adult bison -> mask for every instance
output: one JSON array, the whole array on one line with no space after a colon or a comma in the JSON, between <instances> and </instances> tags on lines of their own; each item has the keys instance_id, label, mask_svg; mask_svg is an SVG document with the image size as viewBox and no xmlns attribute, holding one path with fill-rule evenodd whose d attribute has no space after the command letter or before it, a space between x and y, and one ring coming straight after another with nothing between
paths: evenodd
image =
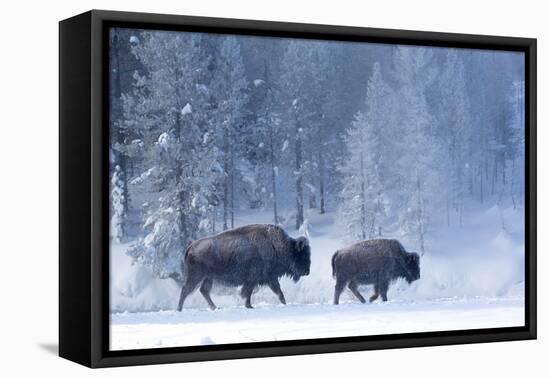
<instances>
[{"instance_id":1,"label":"adult bison","mask_svg":"<svg viewBox=\"0 0 550 378\"><path fill-rule=\"evenodd\" d=\"M193 242L187 249L182 257L182 269L184 282L181 292L178 308L180 312L186 298L201 283L200 290L212 310L216 308L209 294L214 281L231 286L242 286L241 295L245 300L246 307L251 308L251 296L254 289L260 285L268 285L278 297L281 303L286 304L284 296L279 284L279 278L286 275L292 277L296 283L303 276L308 276L310 268L310 250L308 239L304 237L292 238L280 227L273 225L250 225L223 232L217 235L204 238Z\"/></svg>"},{"instance_id":2,"label":"adult bison","mask_svg":"<svg viewBox=\"0 0 550 378\"><path fill-rule=\"evenodd\" d=\"M358 290L358 284L374 284L374 294L370 298L370 302L375 301L380 294L383 301L387 301L387 291L391 281L401 277L405 279L409 284L420 278L419 255L413 252L407 252L399 241L391 239L377 239L359 242L333 254L332 261L333 276L336 280L334 299L334 304L338 304L340 296L346 284L355 296L364 304L365 300Z\"/></svg>"}]
</instances>

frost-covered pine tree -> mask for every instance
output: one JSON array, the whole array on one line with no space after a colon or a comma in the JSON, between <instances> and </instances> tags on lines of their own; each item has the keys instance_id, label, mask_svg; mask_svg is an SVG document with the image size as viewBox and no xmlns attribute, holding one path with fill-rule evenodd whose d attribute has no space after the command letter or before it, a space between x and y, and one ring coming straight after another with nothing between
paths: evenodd
<instances>
[{"instance_id":1,"label":"frost-covered pine tree","mask_svg":"<svg viewBox=\"0 0 550 378\"><path fill-rule=\"evenodd\" d=\"M460 58L456 50L447 50L444 67L438 78L440 99L437 113L438 124L437 133L446 155L439 158L440 176L445 177L445 182L441 182L441 187L445 194L447 225L451 223L450 210L454 209L458 214L459 223L462 224L465 198L469 194L473 175L473 151L472 146L474 133L471 115L471 109L466 86L466 80L463 62Z\"/></svg>"},{"instance_id":2,"label":"frost-covered pine tree","mask_svg":"<svg viewBox=\"0 0 550 378\"><path fill-rule=\"evenodd\" d=\"M400 191L397 202L399 207L398 216L401 230L407 235L415 239L421 252L425 252L425 236L428 230L430 219L430 210L436 208L440 200L437 184L437 172L434 166L438 154L435 136L435 122L429 110L426 98L426 88L433 83L435 73L431 68L430 62L433 54L432 49L404 46L400 46L395 49L393 65L394 75L398 82L398 87L396 95L398 117L399 141L394 159L398 173L396 184Z\"/></svg>"},{"instance_id":3,"label":"frost-covered pine tree","mask_svg":"<svg viewBox=\"0 0 550 378\"><path fill-rule=\"evenodd\" d=\"M223 204L223 229L233 228L236 203L236 184L239 174L236 162L241 151L240 144L242 138L237 138L241 127L244 116L243 110L248 98L247 89L248 85L244 73L244 68L239 44L236 37L224 37L214 63L215 69L211 85L216 105L215 115L221 132L221 148L223 152L223 169L224 173L223 184L223 193L221 197Z\"/></svg>"},{"instance_id":4,"label":"frost-covered pine tree","mask_svg":"<svg viewBox=\"0 0 550 378\"><path fill-rule=\"evenodd\" d=\"M117 209L111 208L112 212L118 214L119 224L116 228L118 233L115 240L120 240L125 237L131 228L129 211L130 195L128 188L128 172L130 168L128 152L123 146L125 140L131 136L129 130L122 127L123 113L123 105L122 94L129 90L132 72L140 68L130 51L135 42L132 42L132 36L137 42L138 38L131 29L111 28L109 34L109 44L110 52L109 56L110 94L109 98L110 104L109 126L111 144L109 150L109 164L111 176L111 181L116 181L117 189L123 199L118 205Z\"/></svg>"},{"instance_id":5,"label":"frost-covered pine tree","mask_svg":"<svg viewBox=\"0 0 550 378\"><path fill-rule=\"evenodd\" d=\"M178 278L180 273L180 256L185 247L198 236L202 226L206 226L202 217L207 211L212 178L221 170L215 146L210 141L208 135L213 134L208 123L207 109L211 95L207 85L209 57L204 53L202 36L196 34L161 32L143 32L139 43L134 47L133 52L146 70L146 75L135 74L134 90L124 97L125 121L138 137L128 147L137 146L143 159L139 172L130 182L142 196L142 237L129 249L128 254L141 264L151 266L155 274L162 278L171 277Z\"/></svg>"},{"instance_id":6,"label":"frost-covered pine tree","mask_svg":"<svg viewBox=\"0 0 550 378\"><path fill-rule=\"evenodd\" d=\"M470 102L472 127L474 134L469 146L471 150L470 159L472 163L470 170L472 177L472 191L476 196L480 203L486 202L490 193L491 188L490 165L492 158L492 153L489 148L489 143L492 139L492 133L493 129L492 124L496 119L494 110L497 104L495 97L491 88L494 84L494 80L502 81L502 78L498 79L490 58L492 52L482 51L475 52L471 51L466 54L461 54L465 65L465 70L467 73L467 91Z\"/></svg>"},{"instance_id":7,"label":"frost-covered pine tree","mask_svg":"<svg viewBox=\"0 0 550 378\"><path fill-rule=\"evenodd\" d=\"M296 229L300 228L304 220L304 187L311 191L310 187L305 185L307 168L312 164L312 153L306 149L305 140L310 141L317 137L315 125L320 123L322 112L322 79L326 73L323 69L325 63L320 42L293 40L287 45L282 62L283 75L280 80L280 95L289 125L289 133L294 157L292 171L295 178L296 220Z\"/></svg>"},{"instance_id":8,"label":"frost-covered pine tree","mask_svg":"<svg viewBox=\"0 0 550 378\"><path fill-rule=\"evenodd\" d=\"M513 208L523 208L524 204L525 182L525 135L522 131L525 127L525 85L524 80L517 80L512 83L510 87L510 92L508 97L510 106L507 129L510 130L509 134L510 146L516 146L508 149L509 171L509 193Z\"/></svg>"},{"instance_id":9,"label":"frost-covered pine tree","mask_svg":"<svg viewBox=\"0 0 550 378\"><path fill-rule=\"evenodd\" d=\"M252 167L256 168L253 173L254 177L247 177L248 181L252 183L261 196L269 198L263 198L262 206L271 205L273 212L272 221L276 224L280 222L279 211L279 198L278 194L280 178L280 165L284 166L288 143L288 139L284 129L281 125L280 104L277 99L279 98L279 88L275 85L276 77L274 70L269 68L267 58L265 58L262 79L254 79L254 92L255 96L252 100L255 105L253 112L255 119L255 128L247 135L250 139L248 148L246 152ZM270 193L266 197L265 193Z\"/></svg>"},{"instance_id":10,"label":"frost-covered pine tree","mask_svg":"<svg viewBox=\"0 0 550 378\"><path fill-rule=\"evenodd\" d=\"M327 198L327 169L332 166L332 161L335 136L337 128L337 108L341 105L339 96L335 88L336 84L339 79L336 59L333 50L330 45L319 43L313 46L311 61L311 69L314 80L312 88L312 112L308 130L306 150L308 152L307 167L309 171L307 178L310 208L318 208L319 214L324 214L326 210ZM330 130L335 130L331 134Z\"/></svg>"},{"instance_id":11,"label":"frost-covered pine tree","mask_svg":"<svg viewBox=\"0 0 550 378\"><path fill-rule=\"evenodd\" d=\"M345 223L348 235L353 240L363 240L380 234L385 221L387 196L392 194L387 192L392 181L392 156L395 150L392 136L394 123L393 116L395 109L392 89L387 85L383 79L379 63L374 63L373 72L368 82L365 106L363 110L357 113L351 127L348 131L345 140L349 153L344 159L339 168L343 176L343 188L340 195L342 199L339 211L340 219Z\"/></svg>"},{"instance_id":12,"label":"frost-covered pine tree","mask_svg":"<svg viewBox=\"0 0 550 378\"><path fill-rule=\"evenodd\" d=\"M121 169L119 165L116 165L111 178L110 186L111 212L112 210L110 221L110 236L113 241L120 242L123 240L125 234L124 227L126 216L126 200L124 188L125 184L121 176Z\"/></svg>"}]
</instances>

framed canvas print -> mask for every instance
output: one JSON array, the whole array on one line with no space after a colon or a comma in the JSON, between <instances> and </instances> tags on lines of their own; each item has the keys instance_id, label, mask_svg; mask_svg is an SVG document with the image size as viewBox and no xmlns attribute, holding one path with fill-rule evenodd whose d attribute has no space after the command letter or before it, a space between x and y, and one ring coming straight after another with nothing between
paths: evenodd
<instances>
[{"instance_id":1,"label":"framed canvas print","mask_svg":"<svg viewBox=\"0 0 550 378\"><path fill-rule=\"evenodd\" d=\"M60 22L60 356L93 367L97 367L528 339L536 338L536 40L532 39L101 11L92 11Z\"/></svg>"}]
</instances>

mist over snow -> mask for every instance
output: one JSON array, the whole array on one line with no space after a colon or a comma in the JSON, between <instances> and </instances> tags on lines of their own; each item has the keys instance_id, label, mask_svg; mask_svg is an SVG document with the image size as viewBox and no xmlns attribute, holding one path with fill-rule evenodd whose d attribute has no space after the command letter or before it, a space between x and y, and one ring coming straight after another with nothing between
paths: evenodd
<instances>
[{"instance_id":1,"label":"mist over snow","mask_svg":"<svg viewBox=\"0 0 550 378\"><path fill-rule=\"evenodd\" d=\"M467 300L497 297L523 298L524 244L521 217L512 209L503 212L509 231L504 231L499 224L493 224L492 219L495 212L500 212L494 207L478 211L465 226L449 228L442 227L434 231L434 237L427 240L435 252L421 257L421 279L409 285L403 280L396 281L390 288L388 295L391 301L408 302L438 300ZM113 244L111 256L111 307L113 312L175 310L181 287L173 280L156 278L149 267L132 263L132 259L125 254L129 244ZM289 304L331 304L334 290L330 260L334 252L347 244L341 238L341 229L334 222L334 214L329 213L324 216L313 214L308 218L310 243L312 250L312 263L310 275L303 278L296 284L287 278L281 279L281 286ZM242 307L243 301L238 294L238 288L214 287L213 296L219 307ZM277 297L267 288L261 288L253 296L254 304L280 306ZM198 290L186 300L185 308L207 308L205 300ZM265 223L269 218L269 213L244 214L240 222ZM356 298L348 291L343 291L342 303L356 303ZM372 292L372 287L366 286L360 289L367 295ZM410 244L402 239L405 247ZM298 235L297 231L290 234Z\"/></svg>"}]
</instances>

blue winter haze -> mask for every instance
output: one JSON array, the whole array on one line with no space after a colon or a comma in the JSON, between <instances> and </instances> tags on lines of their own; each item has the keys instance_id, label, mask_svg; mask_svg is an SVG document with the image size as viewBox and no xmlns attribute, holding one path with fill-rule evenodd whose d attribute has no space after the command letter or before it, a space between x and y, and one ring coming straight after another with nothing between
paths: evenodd
<instances>
[{"instance_id":1,"label":"blue winter haze","mask_svg":"<svg viewBox=\"0 0 550 378\"><path fill-rule=\"evenodd\" d=\"M115 28L110 31L110 202L112 349L223 343L523 325L525 174L525 56L518 52L147 30ZM174 313L181 285L181 254L193 240L252 223L278 224L291 236L308 236L311 247L311 274L296 283L284 278L280 283L289 304L283 308L269 288L260 288L253 297L259 309L246 311L236 289L215 284L212 296L223 310L205 314L206 304L198 292L189 298L182 313ZM388 303L360 305L348 289L344 294L337 314L331 304L334 286L329 259L336 250L361 240L392 237L421 256L422 278L410 285L400 280L391 285ZM149 324L133 334L123 331L127 324ZM178 330L178 324L196 324L185 335ZM263 332L245 321L264 322ZM162 336L164 327L174 327L173 336ZM288 321L304 322L301 327L288 328ZM447 318L434 316L443 309L449 310ZM209 322L211 330L205 333L201 322Z\"/></svg>"}]
</instances>

